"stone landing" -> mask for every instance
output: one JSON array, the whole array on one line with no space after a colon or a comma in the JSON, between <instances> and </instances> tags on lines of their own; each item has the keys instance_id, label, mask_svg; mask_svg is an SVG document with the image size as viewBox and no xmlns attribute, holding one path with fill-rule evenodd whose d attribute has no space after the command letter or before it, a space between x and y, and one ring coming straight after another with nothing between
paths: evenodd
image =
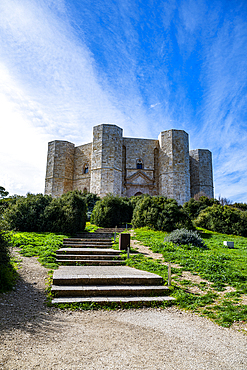
<instances>
[{"instance_id":1,"label":"stone landing","mask_svg":"<svg viewBox=\"0 0 247 370\"><path fill-rule=\"evenodd\" d=\"M155 274L125 266L60 266L59 269L54 271L53 278L53 285L51 290L54 296L52 303L71 303L75 302L79 303L92 302L102 303L117 302L149 302L173 300L174 298L166 296L169 294L169 288L163 285L163 279L159 276Z\"/></svg>"}]
</instances>

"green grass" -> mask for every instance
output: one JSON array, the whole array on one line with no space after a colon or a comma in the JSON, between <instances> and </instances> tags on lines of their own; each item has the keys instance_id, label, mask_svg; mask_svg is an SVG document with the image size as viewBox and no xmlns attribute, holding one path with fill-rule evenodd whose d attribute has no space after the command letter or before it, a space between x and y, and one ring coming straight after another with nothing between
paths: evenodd
<instances>
[{"instance_id":1,"label":"green grass","mask_svg":"<svg viewBox=\"0 0 247 370\"><path fill-rule=\"evenodd\" d=\"M208 247L207 251L199 248L191 249L187 246L178 246L171 243L163 243L164 238L168 233L154 231L144 228L135 230L137 240L141 241L145 245L150 247L152 251L162 253L165 261L175 263L181 265L184 269L200 275L202 278L212 282L215 289L222 291L227 284L234 287L243 293L247 293L247 238L242 237L225 235L200 229L202 237ZM229 249L223 246L223 240L234 241L235 245L235 249Z\"/></svg>"},{"instance_id":2,"label":"green grass","mask_svg":"<svg viewBox=\"0 0 247 370\"><path fill-rule=\"evenodd\" d=\"M55 269L58 267L57 263L55 262L56 258L55 251L63 246L63 239L67 237L66 235L60 235L52 233L38 233L30 232L32 233L24 232L10 232L10 241L13 246L20 248L20 253L27 257L38 257L38 261L46 268Z\"/></svg>"},{"instance_id":3,"label":"green grass","mask_svg":"<svg viewBox=\"0 0 247 370\"><path fill-rule=\"evenodd\" d=\"M151 230L147 228L135 229L135 238L147 246L154 252L163 253L164 261L178 264L182 267L176 269L172 268L174 289L172 294L176 299L176 304L181 308L192 310L208 317L223 326L227 327L231 326L234 322L247 321L247 305L241 305L241 295L247 293L247 238L213 232L202 229L198 229L203 239L208 246L208 250L200 249L190 249L189 246L178 246L171 243L163 243L165 237L167 233ZM180 278L182 271L189 271L193 274L197 274L202 278L212 283L210 287L207 287L207 283L203 282L196 284L189 280ZM154 267L161 262L152 263L152 269L149 269L149 263L144 262L143 267L140 263L132 266L162 275L159 268ZM197 285L204 294L196 294L189 292L189 288ZM230 241L234 241L235 249L229 249L222 244L225 240ZM224 290L226 286L232 286L236 290L224 294ZM216 291L223 292L221 296ZM179 286L175 283L179 281Z\"/></svg>"}]
</instances>

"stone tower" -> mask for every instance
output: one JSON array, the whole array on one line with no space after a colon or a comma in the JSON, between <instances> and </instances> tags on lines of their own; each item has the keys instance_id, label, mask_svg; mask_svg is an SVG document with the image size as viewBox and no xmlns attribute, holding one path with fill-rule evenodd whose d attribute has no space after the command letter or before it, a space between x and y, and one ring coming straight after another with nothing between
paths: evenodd
<instances>
[{"instance_id":1,"label":"stone tower","mask_svg":"<svg viewBox=\"0 0 247 370\"><path fill-rule=\"evenodd\" d=\"M189 152L190 156L190 165L191 187L191 197L199 197L203 195L207 196L210 198L214 197L213 181L212 164L212 155L209 150L201 149L196 149Z\"/></svg>"},{"instance_id":2,"label":"stone tower","mask_svg":"<svg viewBox=\"0 0 247 370\"><path fill-rule=\"evenodd\" d=\"M75 148L74 144L67 141L58 141L56 140L49 143L48 146L47 164L46 171L45 194L50 194L55 197L59 196L73 189L73 182L74 160L74 152Z\"/></svg>"},{"instance_id":3,"label":"stone tower","mask_svg":"<svg viewBox=\"0 0 247 370\"><path fill-rule=\"evenodd\" d=\"M106 124L101 124L93 128L92 162L91 163L91 182L90 191L102 197L109 193L121 196L122 190L122 134L123 130L116 125Z\"/></svg>"},{"instance_id":4,"label":"stone tower","mask_svg":"<svg viewBox=\"0 0 247 370\"><path fill-rule=\"evenodd\" d=\"M185 131L172 129L160 133L159 138L160 147L159 156L159 194L171 198L176 199L179 204L182 204L190 199L190 179L189 156L189 150L188 135Z\"/></svg>"}]
</instances>

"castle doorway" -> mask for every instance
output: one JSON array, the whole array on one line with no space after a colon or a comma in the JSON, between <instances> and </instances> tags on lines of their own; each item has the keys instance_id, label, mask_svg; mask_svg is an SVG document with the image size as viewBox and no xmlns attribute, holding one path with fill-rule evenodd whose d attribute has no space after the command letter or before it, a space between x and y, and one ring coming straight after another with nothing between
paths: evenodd
<instances>
[{"instance_id":1,"label":"castle doorway","mask_svg":"<svg viewBox=\"0 0 247 370\"><path fill-rule=\"evenodd\" d=\"M137 193L133 195L135 196L139 196L143 194L142 192L137 192Z\"/></svg>"}]
</instances>

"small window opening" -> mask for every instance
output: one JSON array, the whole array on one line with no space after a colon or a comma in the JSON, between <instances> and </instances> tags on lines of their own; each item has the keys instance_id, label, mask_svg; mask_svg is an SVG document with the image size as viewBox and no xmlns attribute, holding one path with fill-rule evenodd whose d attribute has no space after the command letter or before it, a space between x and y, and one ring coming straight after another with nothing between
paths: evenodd
<instances>
[{"instance_id":1,"label":"small window opening","mask_svg":"<svg viewBox=\"0 0 247 370\"><path fill-rule=\"evenodd\" d=\"M140 159L138 159L136 163L137 169L142 169L143 167L143 161Z\"/></svg>"},{"instance_id":2,"label":"small window opening","mask_svg":"<svg viewBox=\"0 0 247 370\"><path fill-rule=\"evenodd\" d=\"M86 166L85 164L83 173L86 174L89 172L89 168L87 164Z\"/></svg>"}]
</instances>

